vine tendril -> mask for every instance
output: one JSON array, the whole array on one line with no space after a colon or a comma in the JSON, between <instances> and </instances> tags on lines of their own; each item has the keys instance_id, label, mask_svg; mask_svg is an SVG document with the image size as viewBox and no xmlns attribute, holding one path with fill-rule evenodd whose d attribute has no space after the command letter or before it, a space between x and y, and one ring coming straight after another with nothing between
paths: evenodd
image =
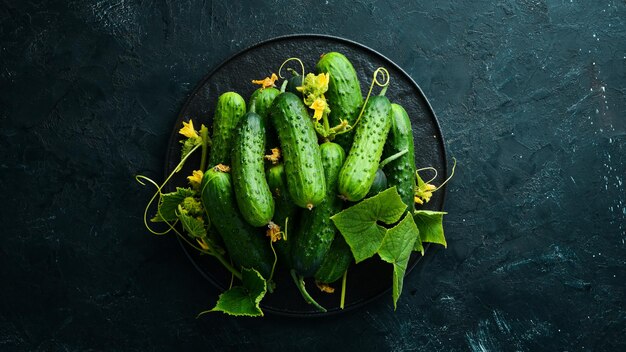
<instances>
[{"instance_id":1,"label":"vine tendril","mask_svg":"<svg viewBox=\"0 0 626 352\"><path fill-rule=\"evenodd\" d=\"M336 133L338 134L342 134L350 131L355 128L355 127L361 119L374 87L376 85L382 88L380 95L384 95L388 86L390 81L390 77L389 73L387 69L383 67L379 67L374 71L372 83L371 83L365 100L359 114L357 119L353 125L343 131ZM379 81L378 75L381 75L381 81Z\"/></svg>"},{"instance_id":2,"label":"vine tendril","mask_svg":"<svg viewBox=\"0 0 626 352\"><path fill-rule=\"evenodd\" d=\"M282 69L285 65L286 64L291 61L296 61L300 64L302 71L302 79L304 79L305 74L305 70L304 65L301 59L296 57L292 57L287 59L280 65L278 72L278 76L283 79L285 78L281 73Z\"/></svg>"}]
</instances>

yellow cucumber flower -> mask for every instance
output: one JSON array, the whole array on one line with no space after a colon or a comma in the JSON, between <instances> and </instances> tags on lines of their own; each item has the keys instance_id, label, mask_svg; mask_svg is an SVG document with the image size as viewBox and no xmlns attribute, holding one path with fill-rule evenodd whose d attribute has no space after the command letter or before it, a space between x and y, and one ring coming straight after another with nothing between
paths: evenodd
<instances>
[{"instance_id":1,"label":"yellow cucumber flower","mask_svg":"<svg viewBox=\"0 0 626 352\"><path fill-rule=\"evenodd\" d=\"M425 203L429 202L431 198L433 193L436 189L434 185L426 183L424 183L417 187L414 199L415 203L422 205Z\"/></svg>"},{"instance_id":2,"label":"yellow cucumber flower","mask_svg":"<svg viewBox=\"0 0 626 352\"><path fill-rule=\"evenodd\" d=\"M188 123L187 123L183 121L183 126L179 131L180 134L186 136L184 137L193 138L199 138L199 136L195 130L193 125L193 121L190 119Z\"/></svg>"},{"instance_id":3,"label":"yellow cucumber flower","mask_svg":"<svg viewBox=\"0 0 626 352\"><path fill-rule=\"evenodd\" d=\"M217 164L214 169L217 171L228 173L226 172L230 172L230 167L226 165L222 164Z\"/></svg>"},{"instance_id":4,"label":"yellow cucumber flower","mask_svg":"<svg viewBox=\"0 0 626 352\"><path fill-rule=\"evenodd\" d=\"M276 242L282 238L281 234L281 230L280 226L270 221L268 225L268 229L266 232L266 236L270 237L272 242Z\"/></svg>"},{"instance_id":5,"label":"yellow cucumber flower","mask_svg":"<svg viewBox=\"0 0 626 352\"><path fill-rule=\"evenodd\" d=\"M187 178L192 186L194 187L198 187L200 184L202 180L203 176L203 172L200 170L194 170L192 173L192 175L187 177Z\"/></svg>"},{"instance_id":6,"label":"yellow cucumber flower","mask_svg":"<svg viewBox=\"0 0 626 352\"><path fill-rule=\"evenodd\" d=\"M274 165L278 163L280 159L281 155L280 149L278 148L272 148L271 151L272 153L269 155L265 155L264 158L269 161Z\"/></svg>"},{"instance_id":7,"label":"yellow cucumber flower","mask_svg":"<svg viewBox=\"0 0 626 352\"><path fill-rule=\"evenodd\" d=\"M329 285L325 283L323 283L316 281L316 285L320 291L324 292L325 293L334 293L335 289Z\"/></svg>"},{"instance_id":8,"label":"yellow cucumber flower","mask_svg":"<svg viewBox=\"0 0 626 352\"><path fill-rule=\"evenodd\" d=\"M263 79L259 80L252 80L252 83L262 85L262 88L275 87L275 83L278 79L278 76L274 73L272 73L271 77L267 77Z\"/></svg>"},{"instance_id":9,"label":"yellow cucumber flower","mask_svg":"<svg viewBox=\"0 0 626 352\"><path fill-rule=\"evenodd\" d=\"M327 107L327 104L324 98L317 98L309 107L315 111L314 114L313 118L317 121L318 121L322 118L323 114Z\"/></svg>"},{"instance_id":10,"label":"yellow cucumber flower","mask_svg":"<svg viewBox=\"0 0 626 352\"><path fill-rule=\"evenodd\" d=\"M328 89L328 87L330 75L329 73L320 73L320 74L316 76L316 85L318 89L322 92L326 92Z\"/></svg>"}]
</instances>

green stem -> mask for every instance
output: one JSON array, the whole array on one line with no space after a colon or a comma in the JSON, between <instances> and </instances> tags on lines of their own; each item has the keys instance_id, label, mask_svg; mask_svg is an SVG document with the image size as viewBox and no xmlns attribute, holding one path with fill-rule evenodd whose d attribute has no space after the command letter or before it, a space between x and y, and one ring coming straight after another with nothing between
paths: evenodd
<instances>
[{"instance_id":1,"label":"green stem","mask_svg":"<svg viewBox=\"0 0 626 352\"><path fill-rule=\"evenodd\" d=\"M330 128L327 114L328 113L324 112L322 118L323 120L323 124L326 135L327 137L329 134Z\"/></svg>"},{"instance_id":2,"label":"green stem","mask_svg":"<svg viewBox=\"0 0 626 352\"><path fill-rule=\"evenodd\" d=\"M273 242L271 238L269 239L270 245L270 247L273 253L274 259L272 266L272 267L268 281L272 281L275 270L276 264L278 260L277 254L273 245ZM272 292L271 288L270 290L269 289L270 293Z\"/></svg>"},{"instance_id":3,"label":"green stem","mask_svg":"<svg viewBox=\"0 0 626 352\"><path fill-rule=\"evenodd\" d=\"M379 168L381 169L390 162L394 161L408 152L408 148L406 148L401 151L397 153L390 156L379 163Z\"/></svg>"},{"instance_id":4,"label":"green stem","mask_svg":"<svg viewBox=\"0 0 626 352\"><path fill-rule=\"evenodd\" d=\"M343 275L342 282L342 288L340 302L340 308L343 309L344 309L345 298L346 292L346 288L347 276L348 270L346 270Z\"/></svg>"},{"instance_id":5,"label":"green stem","mask_svg":"<svg viewBox=\"0 0 626 352\"><path fill-rule=\"evenodd\" d=\"M320 311L323 312L327 312L327 310L316 302L309 294L306 290L305 287L304 279L296 274L295 270L292 269L290 272L293 279L296 285L306 302L313 305L315 307Z\"/></svg>"},{"instance_id":6,"label":"green stem","mask_svg":"<svg viewBox=\"0 0 626 352\"><path fill-rule=\"evenodd\" d=\"M200 132L200 134L202 141L202 152L201 157L200 170L204 172L205 170L206 162L208 151L209 140L208 133L208 128L202 128Z\"/></svg>"},{"instance_id":7,"label":"green stem","mask_svg":"<svg viewBox=\"0 0 626 352\"><path fill-rule=\"evenodd\" d=\"M242 280L242 276L240 272L232 266L230 262L229 262L221 255L215 252L210 252L209 254L216 258L224 267L236 277L240 280Z\"/></svg>"},{"instance_id":8,"label":"green stem","mask_svg":"<svg viewBox=\"0 0 626 352\"><path fill-rule=\"evenodd\" d=\"M288 85L288 80L285 80L282 84L280 90L281 93L284 93L286 91L287 83Z\"/></svg>"}]
</instances>

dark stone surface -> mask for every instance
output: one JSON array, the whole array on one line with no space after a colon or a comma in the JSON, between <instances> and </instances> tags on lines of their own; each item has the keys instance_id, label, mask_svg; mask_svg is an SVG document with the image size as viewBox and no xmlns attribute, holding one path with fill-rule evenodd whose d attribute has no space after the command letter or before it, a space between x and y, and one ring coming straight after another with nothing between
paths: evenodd
<instances>
[{"instance_id":1,"label":"dark stone surface","mask_svg":"<svg viewBox=\"0 0 626 352\"><path fill-rule=\"evenodd\" d=\"M394 3L361 0L352 4L260 1L249 5L210 1L2 1L0 5L0 192L2 199L0 249L0 350L270 350L521 351L624 350L626 346L626 223L625 159L626 133L626 5L623 1L527 0ZM235 319L217 314L194 317L215 302L218 292L195 271L173 237L151 238L142 227L141 212L150 192L132 179L138 172L160 179L169 133L181 105L194 86L212 67L246 46L279 35L305 32L339 35L374 48L399 64L421 85L439 117L450 155L459 159L458 171L448 190L446 228L449 248L427 255L425 263L409 275L396 313L389 299L383 298L357 311L321 320L297 320L268 316L262 319Z\"/></svg>"}]
</instances>

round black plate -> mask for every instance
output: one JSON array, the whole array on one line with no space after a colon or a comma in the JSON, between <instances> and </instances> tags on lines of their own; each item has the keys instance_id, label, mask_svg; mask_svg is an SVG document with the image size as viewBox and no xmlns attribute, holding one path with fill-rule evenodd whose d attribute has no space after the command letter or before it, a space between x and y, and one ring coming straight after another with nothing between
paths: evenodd
<instances>
[{"instance_id":1,"label":"round black plate","mask_svg":"<svg viewBox=\"0 0 626 352\"><path fill-rule=\"evenodd\" d=\"M179 130L184 120L193 119L195 128L199 128L200 123L211 126L215 102L220 94L227 91L236 91L247 99L258 86L250 83L251 79L261 79L277 71L282 62L289 57L299 57L304 62L307 73L312 71L321 54L332 51L340 52L348 57L356 69L364 94L366 94L376 68L382 66L389 71L391 79L386 96L393 102L401 104L407 111L411 119L416 149L415 157L417 167L433 166L446 176L446 155L442 136L435 114L420 88L401 68L379 53L358 43L335 37L320 35L291 35L268 40L241 51L217 67L201 81L184 104L173 128L168 148L165 174L169 175L180 160ZM328 309L328 313L320 313L303 300L288 274L279 269L274 277L277 285L274 293L266 295L261 305L265 312L294 316L321 316L341 312L339 308L340 284L334 294L321 293L311 281L307 281L307 289L319 303ZM346 301L344 311L359 307L386 293L391 302L392 266L376 258L352 266L348 273ZM225 290L230 284L230 275L217 261L207 256L201 256L181 241L182 248L202 275L221 290ZM185 177L199 164L199 154L197 160L189 159L181 173L171 180L170 185L186 185ZM427 207L433 210L442 210L445 190L435 193ZM407 273L419 262L421 256L415 253L410 260Z\"/></svg>"}]
</instances>

